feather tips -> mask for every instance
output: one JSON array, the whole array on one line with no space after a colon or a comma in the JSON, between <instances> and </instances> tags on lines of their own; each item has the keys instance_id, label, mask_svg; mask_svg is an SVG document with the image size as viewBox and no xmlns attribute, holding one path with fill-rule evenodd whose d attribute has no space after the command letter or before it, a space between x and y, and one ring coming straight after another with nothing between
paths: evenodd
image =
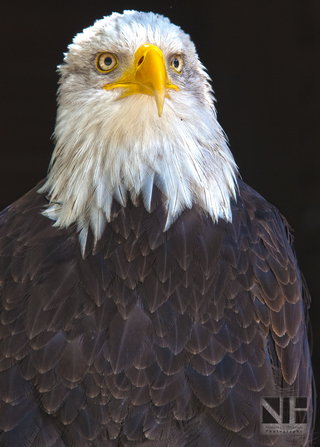
<instances>
[{"instance_id":1,"label":"feather tips","mask_svg":"<svg viewBox=\"0 0 320 447\"><path fill-rule=\"evenodd\" d=\"M20 263L23 274L8 270L3 273L0 360L4 368L0 375L0 406L7 418L0 420L14 435L16 426L21 433L28 433L21 416L25 404L29 409L26 418L38 418L37 437L51 447L70 437L82 445L94 439L109 442L117 437L122 423L122 438L129 445L145 438L160 443L177 436L190 436L194 415L204 415L210 426L234 435L241 445L257 441L252 425L259 416L259 396L276 394L282 379L297 393L311 393L311 368L307 352L304 307L296 264L282 224L271 207L240 181L241 197L232 206L234 225L221 220L216 225L198 209L185 210L179 219L164 234L160 191L153 189L151 213L146 211L142 200L137 199L134 205L128 197L126 209L111 208L114 220L104 228L105 239L95 248L90 228L86 258L81 257L76 230L51 228L51 221L38 214L45 199L32 193L1 217L7 235L3 259L23 253ZM14 228L22 210L32 223L34 212L41 220L36 229L21 227L19 236ZM28 261L39 244L44 244L33 263ZM48 416L34 413L40 404ZM32 382L38 388L38 394L32 395ZM29 201L38 201L38 208L29 206ZM55 418L64 424L62 430L55 424ZM178 425L182 419L185 429Z\"/></svg>"}]
</instances>

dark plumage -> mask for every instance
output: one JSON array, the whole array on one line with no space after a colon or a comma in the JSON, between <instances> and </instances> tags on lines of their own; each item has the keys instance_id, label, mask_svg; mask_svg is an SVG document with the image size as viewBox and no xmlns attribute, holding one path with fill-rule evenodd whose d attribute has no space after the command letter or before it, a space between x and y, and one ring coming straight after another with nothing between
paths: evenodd
<instances>
[{"instance_id":1,"label":"dark plumage","mask_svg":"<svg viewBox=\"0 0 320 447\"><path fill-rule=\"evenodd\" d=\"M40 214L47 200L35 192L39 185L1 214L0 266L2 290L0 379L2 446L96 446L149 445L146 438L156 446L222 446L285 445L283 436L259 436L260 397L288 393L295 396L309 396L308 417L308 432L293 445L305 445L312 427L312 374L307 337L307 314L308 300L292 249L289 231L276 209L241 181L237 203L232 202L233 224L221 220L216 224L196 207L184 211L179 219L164 233L165 213L161 204L161 193L154 188L151 214L141 205L135 206L129 201L125 208L113 202L112 221L108 224L98 247L93 250L92 239L87 241L85 259L82 259L76 230L73 226L67 229L53 228L50 220Z\"/></svg>"}]
</instances>

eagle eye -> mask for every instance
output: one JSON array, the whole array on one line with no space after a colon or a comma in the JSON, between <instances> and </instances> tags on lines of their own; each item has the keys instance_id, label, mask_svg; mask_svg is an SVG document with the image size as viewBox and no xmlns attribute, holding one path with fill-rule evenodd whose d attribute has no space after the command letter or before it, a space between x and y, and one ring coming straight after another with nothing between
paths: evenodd
<instances>
[{"instance_id":1,"label":"eagle eye","mask_svg":"<svg viewBox=\"0 0 320 447\"><path fill-rule=\"evenodd\" d=\"M114 54L107 52L102 52L104 53L99 53L96 60L96 66L99 71L105 73L107 73L111 71L116 68L118 64L118 60L116 56Z\"/></svg>"},{"instance_id":2,"label":"eagle eye","mask_svg":"<svg viewBox=\"0 0 320 447\"><path fill-rule=\"evenodd\" d=\"M176 73L181 73L183 65L183 59L181 55L174 55L171 60L170 65Z\"/></svg>"}]
</instances>

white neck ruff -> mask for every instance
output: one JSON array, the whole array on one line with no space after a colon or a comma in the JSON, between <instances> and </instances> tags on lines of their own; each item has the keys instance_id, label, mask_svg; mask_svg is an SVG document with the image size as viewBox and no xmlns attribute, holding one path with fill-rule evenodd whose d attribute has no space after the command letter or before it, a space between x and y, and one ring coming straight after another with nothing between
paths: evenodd
<instances>
[{"instance_id":1,"label":"white neck ruff","mask_svg":"<svg viewBox=\"0 0 320 447\"><path fill-rule=\"evenodd\" d=\"M227 145L224 134L217 120L214 108L209 111L207 106L200 110L196 105L196 101L188 107L180 107L178 115L170 100L165 100L163 116L159 119L153 98L143 95L136 95L114 101L106 108L101 108L101 96L93 96L85 99L81 105L66 101L60 101L55 132L56 144L49 170L47 181L39 191L48 195L51 202L42 214L56 221L54 226L67 227L73 223L77 224L81 244L83 250L90 226L96 241L100 239L106 224L110 219L111 206L113 199L126 207L127 190L133 202L142 194L145 207L149 212L153 185L157 186L164 194L167 213L166 231L185 208L190 208L196 203L216 221L219 217L231 221L230 197L235 197L237 185L236 179L237 169L232 155Z\"/></svg>"}]
</instances>

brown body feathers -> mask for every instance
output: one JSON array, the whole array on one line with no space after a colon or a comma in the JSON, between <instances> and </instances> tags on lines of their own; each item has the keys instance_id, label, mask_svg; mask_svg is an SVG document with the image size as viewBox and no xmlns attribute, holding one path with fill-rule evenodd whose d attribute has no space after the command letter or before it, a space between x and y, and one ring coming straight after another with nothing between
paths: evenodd
<instances>
[{"instance_id":1,"label":"brown body feathers","mask_svg":"<svg viewBox=\"0 0 320 447\"><path fill-rule=\"evenodd\" d=\"M40 214L47 200L33 190L0 214L1 343L0 348L0 446L5 447L132 447L193 447L216 446L250 447L266 445L283 446L306 446L311 439L313 380L307 336L307 298L291 245L289 232L276 209L240 180L237 202L232 202L232 224L221 219L216 223L196 206L185 210L167 231L163 232L166 217L159 190L154 187L150 214L142 204L134 206L129 200L125 208L113 202L111 220L97 245L88 237L84 259L81 254L76 228L60 229L52 227L52 221ZM304 435L292 437L280 435L266 436L260 434L260 397L279 396L308 396L308 430Z\"/></svg>"}]
</instances>

